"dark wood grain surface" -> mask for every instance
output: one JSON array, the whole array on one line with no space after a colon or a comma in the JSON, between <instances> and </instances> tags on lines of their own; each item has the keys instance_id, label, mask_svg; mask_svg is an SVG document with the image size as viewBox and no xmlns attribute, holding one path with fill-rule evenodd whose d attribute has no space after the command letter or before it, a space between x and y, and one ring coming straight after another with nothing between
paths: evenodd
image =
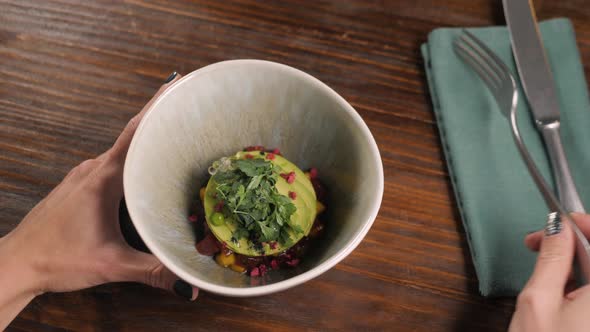
<instances>
[{"instance_id":1,"label":"dark wood grain surface","mask_svg":"<svg viewBox=\"0 0 590 332\"><path fill-rule=\"evenodd\" d=\"M424 331L505 331L514 307L513 299L486 300L478 295L476 278L445 166L418 48L433 28L444 26L476 26L504 24L499 1L468 0L274 1L231 0L227 1L169 1L147 0L105 1L59 0L44 1L0 0L0 236L9 232L39 200L53 188L73 166L108 149L126 123L139 110L172 71L186 73L211 63L227 59L256 58L281 62L302 69L330 85L354 106L373 132L381 152L385 169L385 194L380 214L365 240L348 258L320 277L294 289L264 297L244 299L227 298L203 293L196 303L188 303L166 293L137 284L111 284L68 294L46 294L35 299L10 326L11 331L93 330L105 331L273 330L326 329ZM582 1L536 1L539 18L566 16L574 21L583 62L590 65L590 8Z\"/></svg>"}]
</instances>

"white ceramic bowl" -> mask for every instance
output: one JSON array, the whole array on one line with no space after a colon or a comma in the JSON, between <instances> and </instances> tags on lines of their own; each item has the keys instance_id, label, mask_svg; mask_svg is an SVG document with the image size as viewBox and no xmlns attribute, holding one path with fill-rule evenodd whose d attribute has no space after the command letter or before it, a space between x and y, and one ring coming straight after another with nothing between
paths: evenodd
<instances>
[{"instance_id":1,"label":"white ceramic bowl","mask_svg":"<svg viewBox=\"0 0 590 332\"><path fill-rule=\"evenodd\" d=\"M124 189L128 210L134 225L149 249L173 272L186 281L204 290L228 296L256 296L287 289L318 276L338 263L356 247L367 233L378 213L383 193L383 167L378 148L368 128L356 111L339 95L314 77L293 68L273 62L253 60L235 60L213 64L188 74L175 83L153 103L138 128L128 152L124 172ZM280 148L282 154L303 169L315 167L330 193L326 217L326 236L320 245L304 257L297 268L270 272L267 278L252 278L218 266L211 257L202 256L195 249L195 238L186 218L198 195L199 185L206 179L208 166L219 157L229 155L250 145L261 145Z\"/></svg>"}]
</instances>

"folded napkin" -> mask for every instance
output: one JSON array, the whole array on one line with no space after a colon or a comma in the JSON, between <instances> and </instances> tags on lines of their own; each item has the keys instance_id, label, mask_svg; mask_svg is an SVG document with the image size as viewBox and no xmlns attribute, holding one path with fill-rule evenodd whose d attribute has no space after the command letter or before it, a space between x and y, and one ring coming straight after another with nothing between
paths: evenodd
<instances>
[{"instance_id":1,"label":"folded napkin","mask_svg":"<svg viewBox=\"0 0 590 332\"><path fill-rule=\"evenodd\" d=\"M479 282L480 293L485 296L515 296L526 282L532 270L536 256L525 248L522 240L528 232L541 229L546 221L547 208L513 142L508 122L501 114L492 96L474 71L460 60L453 51L452 42L462 29L442 27L431 32L421 50L424 58L430 92L448 167ZM568 19L554 19L540 23L540 30L557 87L561 111L561 135L574 179L585 206L590 210L590 176L585 176L590 169L590 110L586 82L578 51L574 31ZM525 143L547 181L553 183L548 160L521 88L518 108L519 124ZM502 59L518 78L510 46L509 34L504 26L469 29Z\"/></svg>"}]
</instances>

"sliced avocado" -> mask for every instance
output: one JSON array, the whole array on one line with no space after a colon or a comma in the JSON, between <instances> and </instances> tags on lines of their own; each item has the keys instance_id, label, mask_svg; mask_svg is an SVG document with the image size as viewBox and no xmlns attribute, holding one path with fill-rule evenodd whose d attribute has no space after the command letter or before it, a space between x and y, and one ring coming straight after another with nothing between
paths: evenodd
<instances>
[{"instance_id":1,"label":"sliced avocado","mask_svg":"<svg viewBox=\"0 0 590 332\"><path fill-rule=\"evenodd\" d=\"M267 159L277 166L278 172L287 174L291 172L295 172L295 180L290 185L283 177L279 176L275 185L279 193L288 197L290 191L296 193L296 198L292 201L298 210L291 216L291 224L302 229L302 233L290 231L291 246L296 243L309 233L316 216L316 208L317 198L311 182L305 174L295 165L280 155L275 155L273 160ZM262 256L261 251L252 242L245 238L236 239L232 237L236 227L235 222L230 218L226 217L224 223L219 225L215 225L211 222L211 218L215 211L215 206L219 201L215 197L217 185L212 177L208 183L205 191L204 204L205 215L209 228L219 241L225 243L228 248L237 253L248 256ZM263 246L262 251L264 255L272 255L280 253L290 248L277 243L273 250L269 244ZM262 154L258 151L245 152L241 151L234 156L238 159L245 159L246 154L250 155L254 158L266 158L268 153Z\"/></svg>"}]
</instances>

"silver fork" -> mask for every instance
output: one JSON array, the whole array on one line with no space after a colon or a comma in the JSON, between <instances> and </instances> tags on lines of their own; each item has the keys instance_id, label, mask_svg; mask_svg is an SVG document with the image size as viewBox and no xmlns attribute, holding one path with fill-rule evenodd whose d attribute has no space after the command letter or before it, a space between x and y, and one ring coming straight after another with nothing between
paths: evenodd
<instances>
[{"instance_id":1,"label":"silver fork","mask_svg":"<svg viewBox=\"0 0 590 332\"><path fill-rule=\"evenodd\" d=\"M584 280L579 280L586 285L590 280L590 245L584 235L557 199L539 171L524 144L517 123L517 116L516 112L518 101L518 93L515 80L509 69L502 60L481 41L468 31L463 29L463 33L454 39L453 46L457 55L473 69L483 81L494 97L502 113L509 121L513 138L519 152L550 211L548 218L559 218L566 219L573 229L576 237L576 248L577 266ZM558 216L553 212L559 212Z\"/></svg>"}]
</instances>

